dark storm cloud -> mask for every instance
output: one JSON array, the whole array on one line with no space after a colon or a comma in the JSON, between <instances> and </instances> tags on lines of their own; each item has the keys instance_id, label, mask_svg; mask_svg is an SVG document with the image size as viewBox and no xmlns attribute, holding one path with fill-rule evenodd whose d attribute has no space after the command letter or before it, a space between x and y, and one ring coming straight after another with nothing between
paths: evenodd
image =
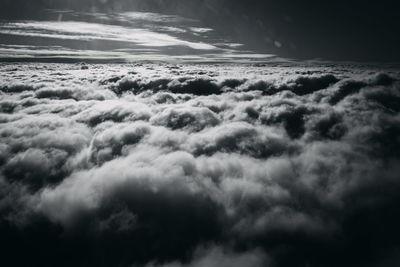
<instances>
[{"instance_id":1,"label":"dark storm cloud","mask_svg":"<svg viewBox=\"0 0 400 267\"><path fill-rule=\"evenodd\" d=\"M313 67L297 65L289 66L259 67L247 65L196 65L174 66L164 64L110 65L91 65L84 71L77 65L18 64L12 72L7 64L0 67L3 78L1 84L0 103L3 108L0 118L1 127L0 162L0 230L4 241L1 246L5 260L16 266L38 265L151 266L387 266L397 262L400 215L398 209L400 186L399 179L400 122L398 101L400 97L399 73L395 70L378 71L373 68L330 66Z\"/></svg>"}]
</instances>

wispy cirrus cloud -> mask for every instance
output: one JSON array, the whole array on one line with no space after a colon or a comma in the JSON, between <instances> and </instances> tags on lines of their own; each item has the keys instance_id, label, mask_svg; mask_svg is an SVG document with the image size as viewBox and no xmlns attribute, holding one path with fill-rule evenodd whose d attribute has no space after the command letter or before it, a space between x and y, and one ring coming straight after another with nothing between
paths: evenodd
<instances>
[{"instance_id":1,"label":"wispy cirrus cloud","mask_svg":"<svg viewBox=\"0 0 400 267\"><path fill-rule=\"evenodd\" d=\"M86 60L109 61L140 61L144 60L157 61L188 61L199 62L211 61L218 62L232 60L237 62L242 61L255 61L270 60L272 56L254 53L245 49L241 45L220 37L213 29L201 25L199 21L188 19L182 17L145 12L95 13L49 10L47 16L51 20L16 20L4 21L0 23L1 47L1 58L8 60L49 60L58 61L62 60L73 61ZM24 40L23 46L16 40Z\"/></svg>"},{"instance_id":2,"label":"wispy cirrus cloud","mask_svg":"<svg viewBox=\"0 0 400 267\"><path fill-rule=\"evenodd\" d=\"M200 50L212 50L217 47L204 43L198 43L182 40L176 37L166 34L154 32L144 29L138 29L120 26L85 22L71 21L28 21L24 22L6 23L1 25L0 30L1 34L17 35L22 36L77 40L88 41L96 40L124 42L131 43L146 47L182 46Z\"/></svg>"}]
</instances>

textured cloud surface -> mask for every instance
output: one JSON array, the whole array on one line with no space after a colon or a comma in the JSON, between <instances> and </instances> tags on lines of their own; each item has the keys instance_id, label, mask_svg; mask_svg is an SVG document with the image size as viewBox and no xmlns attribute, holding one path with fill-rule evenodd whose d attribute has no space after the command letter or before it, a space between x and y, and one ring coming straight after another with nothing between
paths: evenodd
<instances>
[{"instance_id":1,"label":"textured cloud surface","mask_svg":"<svg viewBox=\"0 0 400 267\"><path fill-rule=\"evenodd\" d=\"M0 233L2 237L1 249L3 258L14 266L297 266L393 266L399 263L400 183L400 74L396 69L337 65L324 66L291 65L287 66L130 64L123 65L1 64L0 69Z\"/></svg>"}]
</instances>

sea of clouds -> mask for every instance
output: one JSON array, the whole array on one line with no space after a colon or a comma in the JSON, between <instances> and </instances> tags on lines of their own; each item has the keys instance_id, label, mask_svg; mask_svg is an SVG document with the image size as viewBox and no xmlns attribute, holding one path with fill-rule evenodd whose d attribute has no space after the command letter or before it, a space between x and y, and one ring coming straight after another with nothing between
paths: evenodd
<instances>
[{"instance_id":1,"label":"sea of clouds","mask_svg":"<svg viewBox=\"0 0 400 267\"><path fill-rule=\"evenodd\" d=\"M0 64L0 228L2 261L11 262L10 266L291 266L392 266L400 261L400 208L400 73L397 69L335 65L215 65L129 64L122 65L37 64Z\"/></svg>"}]
</instances>

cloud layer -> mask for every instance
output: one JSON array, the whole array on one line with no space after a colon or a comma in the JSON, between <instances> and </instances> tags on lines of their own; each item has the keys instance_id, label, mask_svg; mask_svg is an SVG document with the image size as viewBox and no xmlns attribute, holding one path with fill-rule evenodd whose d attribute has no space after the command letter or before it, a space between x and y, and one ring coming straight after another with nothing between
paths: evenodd
<instances>
[{"instance_id":1,"label":"cloud layer","mask_svg":"<svg viewBox=\"0 0 400 267\"><path fill-rule=\"evenodd\" d=\"M22 62L30 61L59 62L78 62L83 61L109 63L121 62L125 63L141 61L186 62L224 62L228 61L237 62L265 61L276 60L276 56L269 54L262 54L250 51L241 44L233 43L234 39L221 35L197 20L177 16L146 12L125 12L129 9L124 9L119 12L81 12L70 10L58 10L44 9L40 15L35 16L34 12L29 16L0 21L0 57L1 61Z\"/></svg>"},{"instance_id":2,"label":"cloud layer","mask_svg":"<svg viewBox=\"0 0 400 267\"><path fill-rule=\"evenodd\" d=\"M0 229L4 259L16 266L41 265L130 266L391 266L399 262L398 251L400 213L397 206L400 194L399 168L400 134L400 87L398 70L387 68L384 72L373 67L341 66L290 66L136 64L124 65L2 64L0 68L0 137Z\"/></svg>"}]
</instances>

